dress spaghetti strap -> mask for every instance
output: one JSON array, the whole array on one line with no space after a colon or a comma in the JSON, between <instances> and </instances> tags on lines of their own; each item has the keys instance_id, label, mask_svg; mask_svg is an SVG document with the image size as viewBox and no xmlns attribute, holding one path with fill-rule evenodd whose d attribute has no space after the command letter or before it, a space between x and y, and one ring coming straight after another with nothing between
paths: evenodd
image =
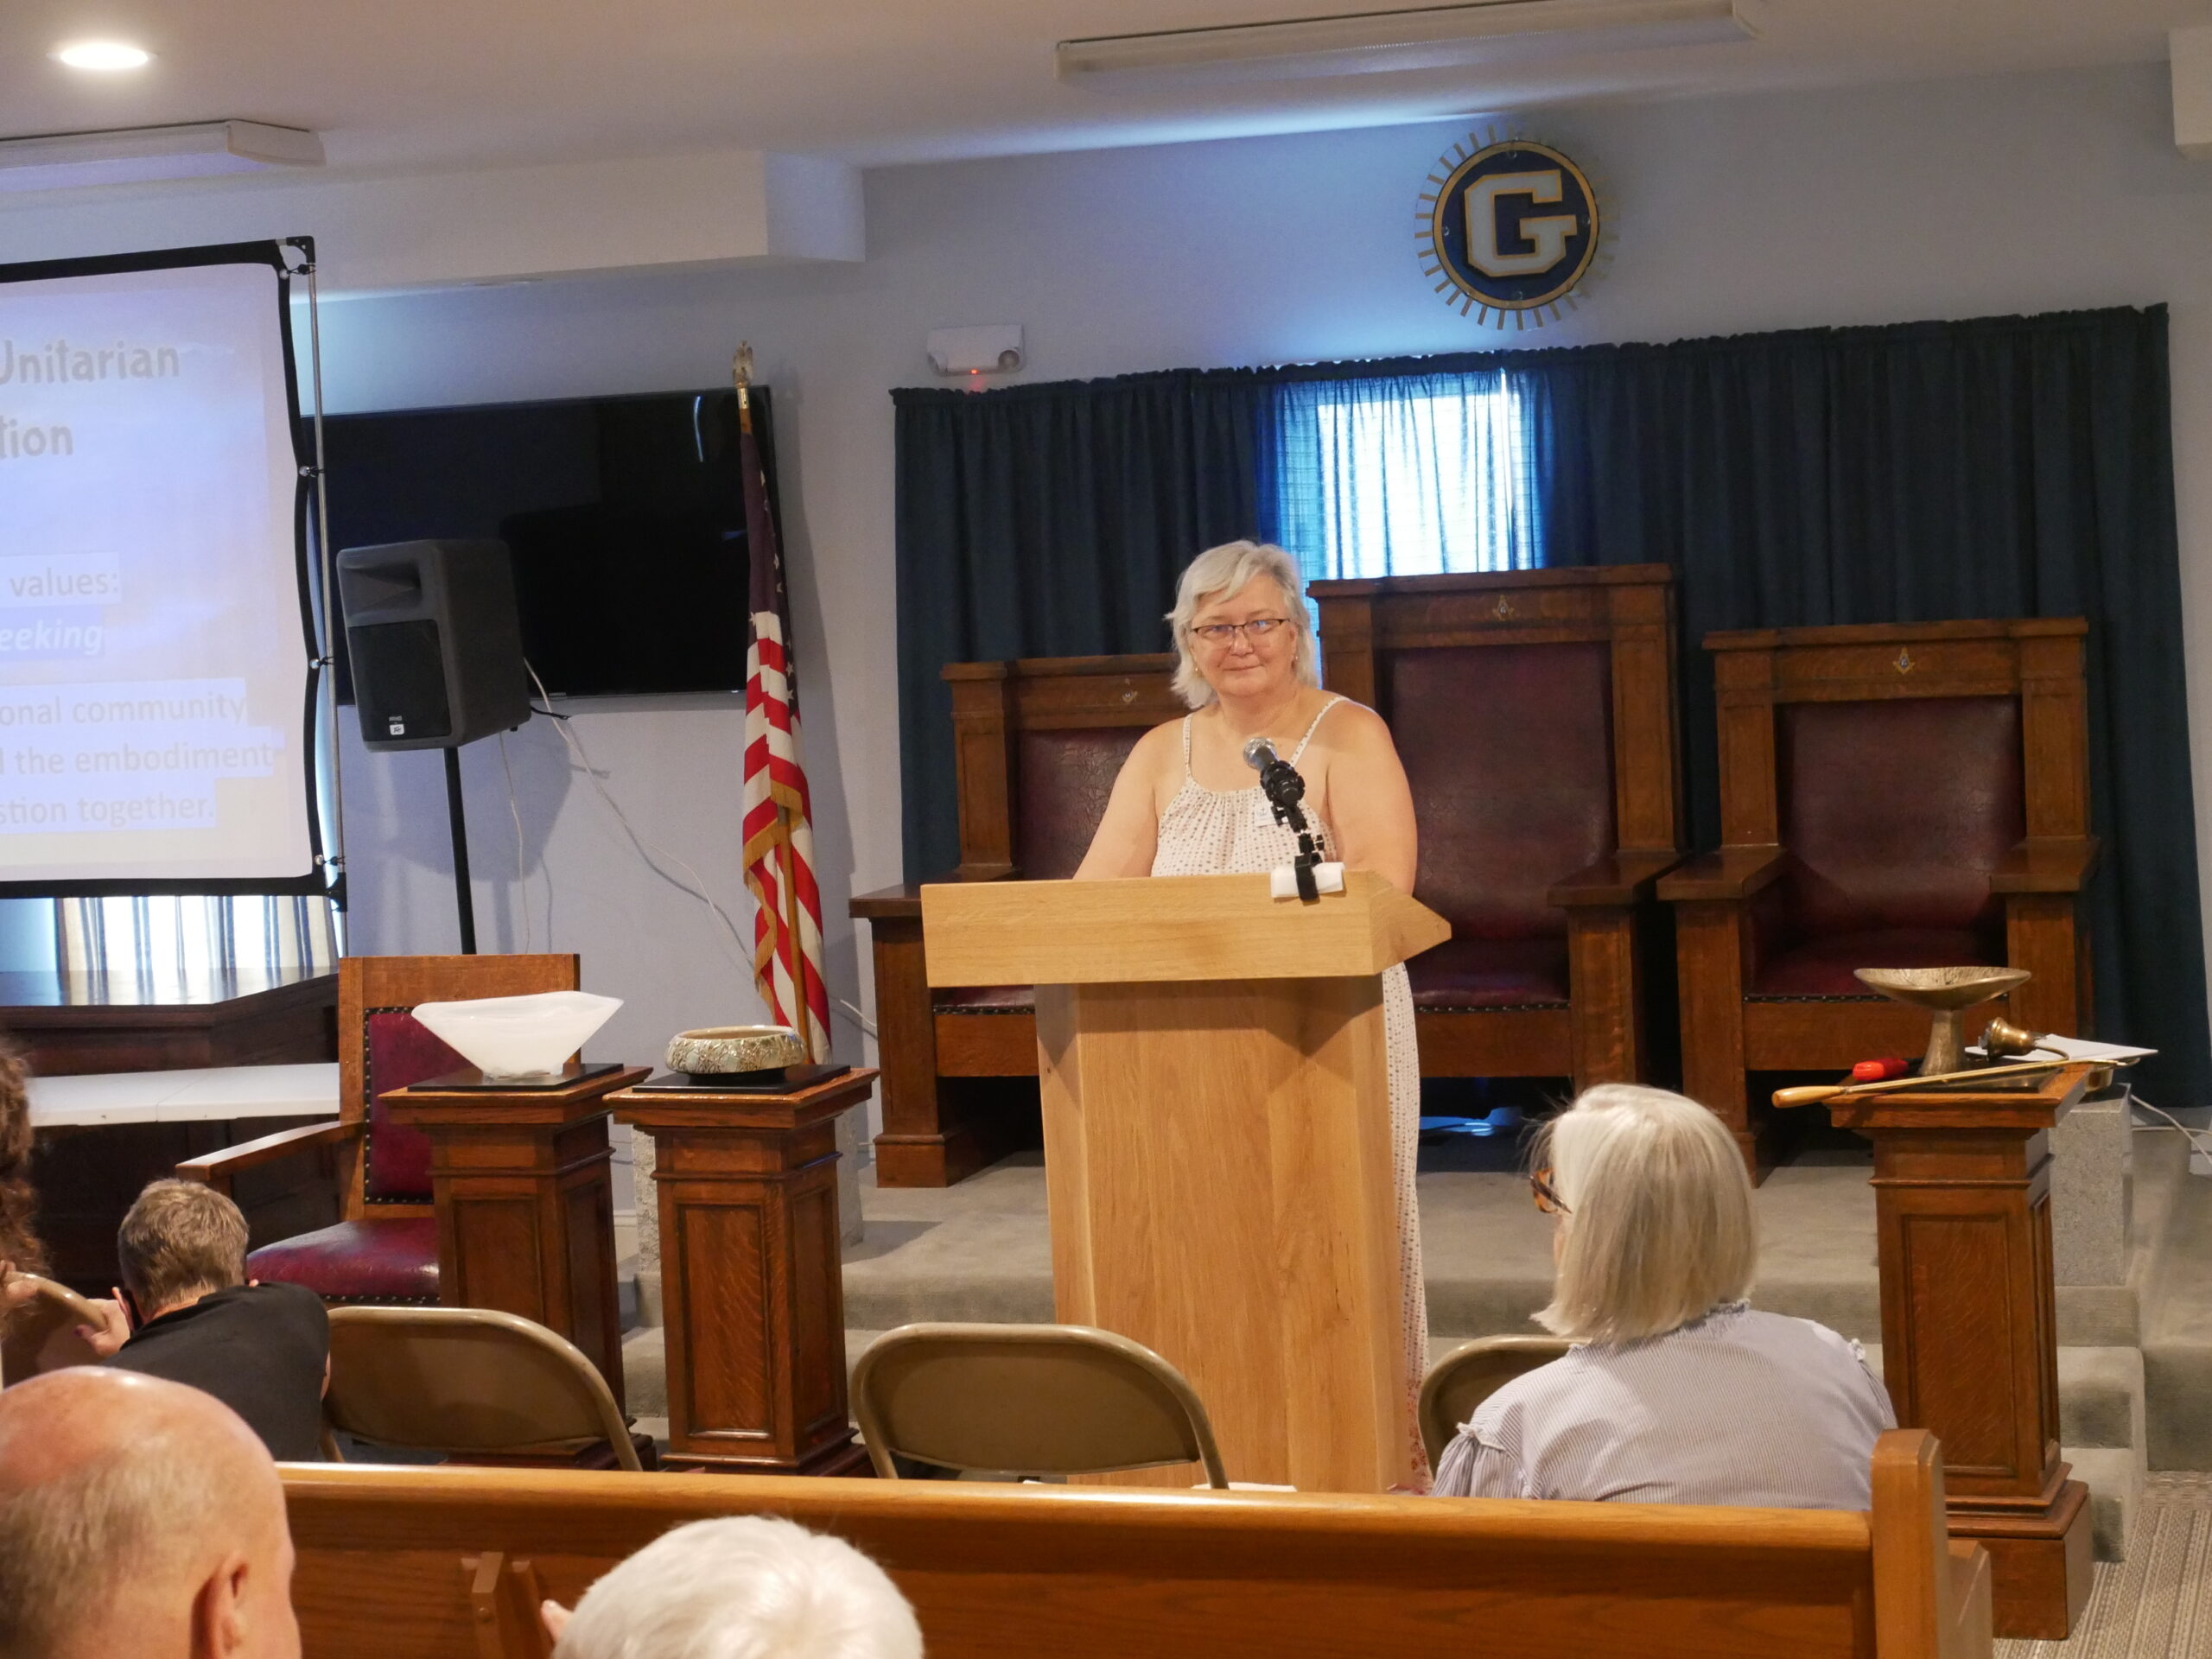
<instances>
[{"instance_id":1,"label":"dress spaghetti strap","mask_svg":"<svg viewBox=\"0 0 2212 1659\"><path fill-rule=\"evenodd\" d=\"M1185 780L1193 782L1194 779L1192 765L1192 715L1186 715L1181 721L1181 737Z\"/></svg>"},{"instance_id":2,"label":"dress spaghetti strap","mask_svg":"<svg viewBox=\"0 0 2212 1659\"><path fill-rule=\"evenodd\" d=\"M1332 709L1347 700L1340 696L1332 699L1317 713L1289 760L1289 764L1295 766L1306 750L1321 721ZM1186 731L1186 754L1187 758L1187 734Z\"/></svg>"}]
</instances>

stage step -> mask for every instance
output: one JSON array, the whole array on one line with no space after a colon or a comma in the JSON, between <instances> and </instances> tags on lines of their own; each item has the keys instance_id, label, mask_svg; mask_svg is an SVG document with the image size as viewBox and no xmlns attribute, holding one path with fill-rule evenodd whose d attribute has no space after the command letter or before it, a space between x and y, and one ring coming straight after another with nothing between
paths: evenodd
<instances>
[{"instance_id":1,"label":"stage step","mask_svg":"<svg viewBox=\"0 0 2212 1659\"><path fill-rule=\"evenodd\" d=\"M2099 1554L2112 1559L2123 1543L2141 1490L2147 1452L2164 1449L2158 1466L2212 1465L2212 1182L2185 1183L2178 1175L2179 1146L2137 1136L2139 1261L2130 1285L2058 1289L2063 1446L2092 1493ZM879 1189L868 1171L862 1183L866 1237L845 1254L844 1284L849 1363L881 1330L918 1320L1046 1322L1053 1317L1044 1173L1039 1154L1019 1154L950 1189ZM1525 1181L1507 1169L1426 1171L1420 1179L1426 1274L1434 1352L1475 1336L1532 1332L1529 1318L1549 1297L1549 1230L1529 1201ZM1754 1301L1762 1308L1816 1320L1863 1342L1878 1369L1879 1318L1872 1205L1863 1159L1815 1156L1776 1171L1758 1192L1763 1257ZM666 1409L660 1330L649 1326L632 1333L625 1346L633 1414L655 1418ZM2156 1294L2159 1317L2152 1321L2138 1311ZM2136 1344L2146 1322L2157 1338Z\"/></svg>"},{"instance_id":2,"label":"stage step","mask_svg":"<svg viewBox=\"0 0 2212 1659\"><path fill-rule=\"evenodd\" d=\"M2147 1475L2144 1355L2135 1348L2062 1346L2058 1351L2062 1456L2090 1491L2093 1541L2097 1560L2122 1560ZM1882 1374L1882 1352L1878 1344L1865 1344L1869 1366L1878 1376Z\"/></svg>"}]
</instances>

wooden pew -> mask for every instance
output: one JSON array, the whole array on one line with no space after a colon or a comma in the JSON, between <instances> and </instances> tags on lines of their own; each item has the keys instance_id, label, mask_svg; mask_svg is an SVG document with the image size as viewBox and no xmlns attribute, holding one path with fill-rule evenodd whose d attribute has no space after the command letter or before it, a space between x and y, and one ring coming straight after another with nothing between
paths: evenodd
<instances>
[{"instance_id":1,"label":"wooden pew","mask_svg":"<svg viewBox=\"0 0 2212 1659\"><path fill-rule=\"evenodd\" d=\"M710 1516L765 1512L842 1536L883 1564L918 1609L931 1659L1051 1653L1058 1659L1128 1659L1128 1656L1509 1655L1618 1659L1986 1659L1991 1652L1988 1557L1945 1540L1941 1454L1923 1430L1886 1434L1875 1452L1872 1513L1260 1493L1191 1494L1058 1486L342 1465L283 1466L298 1565L293 1589L308 1659L530 1659L543 1650L525 1613L539 1593L571 1603L607 1567L677 1524Z\"/></svg>"}]
</instances>

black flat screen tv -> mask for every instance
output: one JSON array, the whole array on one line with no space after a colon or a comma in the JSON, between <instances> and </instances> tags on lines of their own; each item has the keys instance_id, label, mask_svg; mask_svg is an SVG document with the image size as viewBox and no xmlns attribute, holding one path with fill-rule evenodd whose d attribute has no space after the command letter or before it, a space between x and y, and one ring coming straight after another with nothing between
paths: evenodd
<instances>
[{"instance_id":1,"label":"black flat screen tv","mask_svg":"<svg viewBox=\"0 0 2212 1659\"><path fill-rule=\"evenodd\" d=\"M524 653L551 694L596 696L741 691L746 678L749 567L734 391L723 390L343 415L324 422L332 549L428 538L498 537L512 555ZM754 426L775 509L773 454L766 389L751 391ZM341 628L336 678L340 701L353 700Z\"/></svg>"}]
</instances>

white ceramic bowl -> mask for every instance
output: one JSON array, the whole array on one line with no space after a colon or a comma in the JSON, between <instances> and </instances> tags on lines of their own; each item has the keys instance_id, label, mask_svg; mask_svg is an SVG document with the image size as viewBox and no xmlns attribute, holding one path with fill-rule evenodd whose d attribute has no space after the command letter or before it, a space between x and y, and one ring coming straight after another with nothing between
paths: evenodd
<instances>
[{"instance_id":1,"label":"white ceramic bowl","mask_svg":"<svg viewBox=\"0 0 2212 1659\"><path fill-rule=\"evenodd\" d=\"M575 991L418 1004L412 1012L418 1021L480 1070L486 1079L508 1080L541 1078L556 1072L622 1004L621 1000Z\"/></svg>"}]
</instances>

